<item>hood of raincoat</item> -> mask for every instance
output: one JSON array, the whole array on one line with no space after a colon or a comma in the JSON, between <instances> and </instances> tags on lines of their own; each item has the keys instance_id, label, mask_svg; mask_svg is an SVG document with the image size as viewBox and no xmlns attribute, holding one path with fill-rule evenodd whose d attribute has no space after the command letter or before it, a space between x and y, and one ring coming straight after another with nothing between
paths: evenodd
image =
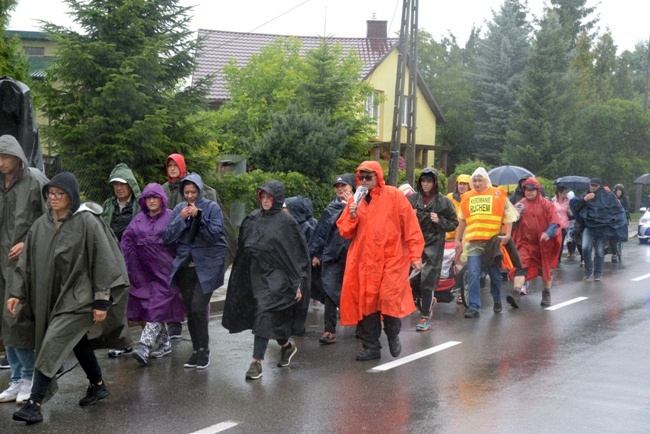
<instances>
[{"instance_id":1,"label":"hood of raincoat","mask_svg":"<svg viewBox=\"0 0 650 434\"><path fill-rule=\"evenodd\" d=\"M362 184L359 179L359 175L361 171L368 171L375 172L377 176L377 187L381 188L384 187L385 183L383 174L383 170L379 162L370 160L371 161L364 161L357 167L356 172L356 182L358 187Z\"/></svg>"},{"instance_id":2,"label":"hood of raincoat","mask_svg":"<svg viewBox=\"0 0 650 434\"><path fill-rule=\"evenodd\" d=\"M620 184L616 184L613 190L614 194L615 192L620 190L622 193L621 197L625 196L625 194L626 194L624 185Z\"/></svg>"},{"instance_id":3,"label":"hood of raincoat","mask_svg":"<svg viewBox=\"0 0 650 434\"><path fill-rule=\"evenodd\" d=\"M179 183L179 187L181 195L184 199L183 189L187 183L193 183L199 189L199 193L195 203L199 203L203 199L204 195L204 186L201 177L197 173L191 172L184 177Z\"/></svg>"},{"instance_id":4,"label":"hood of raincoat","mask_svg":"<svg viewBox=\"0 0 650 434\"><path fill-rule=\"evenodd\" d=\"M132 191L135 198L139 198L141 193L140 188L134 175L130 168L124 163L118 163L112 171L108 179L111 184L111 180L117 178L125 180L130 187Z\"/></svg>"},{"instance_id":5,"label":"hood of raincoat","mask_svg":"<svg viewBox=\"0 0 650 434\"><path fill-rule=\"evenodd\" d=\"M469 186L473 191L473 179L477 177L481 177L486 179L487 181L487 188L493 187L490 179L485 168L481 167L478 167L473 173L470 178Z\"/></svg>"},{"instance_id":6,"label":"hood of raincoat","mask_svg":"<svg viewBox=\"0 0 650 434\"><path fill-rule=\"evenodd\" d=\"M542 197L541 192L541 185L537 179L533 177L529 177L523 182L522 186L522 190L525 190L526 186L534 186L538 193L535 200L537 200Z\"/></svg>"},{"instance_id":7,"label":"hood of raincoat","mask_svg":"<svg viewBox=\"0 0 650 434\"><path fill-rule=\"evenodd\" d=\"M146 199L150 197L158 197L162 199L163 209L167 208L167 204L168 200L166 195L161 185L156 183L149 183L144 189L138 201L140 205L141 211L146 214L148 212L148 208L146 204Z\"/></svg>"},{"instance_id":8,"label":"hood of raincoat","mask_svg":"<svg viewBox=\"0 0 650 434\"><path fill-rule=\"evenodd\" d=\"M417 185L417 189L420 194L424 195L421 184L422 177L433 177L434 184L430 194L426 196L432 196L438 193L438 174L437 170L431 167L426 167L428 168L423 169L418 179Z\"/></svg>"},{"instance_id":9,"label":"hood of raincoat","mask_svg":"<svg viewBox=\"0 0 650 434\"><path fill-rule=\"evenodd\" d=\"M261 191L265 192L273 197L273 203L271 209L267 212L271 213L280 212L285 201L286 190L282 182L275 180L270 180L263 185L258 188L257 197L259 203L260 199Z\"/></svg>"},{"instance_id":10,"label":"hood of raincoat","mask_svg":"<svg viewBox=\"0 0 650 434\"><path fill-rule=\"evenodd\" d=\"M303 222L311 220L313 216L313 208L312 201L308 198L298 195L300 196L296 196L288 198L284 201L292 217L300 224L304 223Z\"/></svg>"},{"instance_id":11,"label":"hood of raincoat","mask_svg":"<svg viewBox=\"0 0 650 434\"><path fill-rule=\"evenodd\" d=\"M0 154L5 154L14 156L19 158L22 162L22 168L24 169L30 166L29 165L23 150L19 143L13 136L7 134L0 137Z\"/></svg>"},{"instance_id":12,"label":"hood of raincoat","mask_svg":"<svg viewBox=\"0 0 650 434\"><path fill-rule=\"evenodd\" d=\"M48 199L47 194L50 186L56 187L65 191L70 198L70 212L75 213L79 208L81 203L78 183L76 178L71 172L63 172L56 175L46 184L44 186L42 190L43 197L47 200Z\"/></svg>"},{"instance_id":13,"label":"hood of raincoat","mask_svg":"<svg viewBox=\"0 0 650 434\"><path fill-rule=\"evenodd\" d=\"M166 168L167 164L170 159L176 163L180 170L180 176L181 180L187 173L186 169L186 165L184 157L180 154L170 154L165 161L165 173L168 173ZM175 182L170 178L168 174L167 177L168 181L173 184Z\"/></svg>"}]
</instances>

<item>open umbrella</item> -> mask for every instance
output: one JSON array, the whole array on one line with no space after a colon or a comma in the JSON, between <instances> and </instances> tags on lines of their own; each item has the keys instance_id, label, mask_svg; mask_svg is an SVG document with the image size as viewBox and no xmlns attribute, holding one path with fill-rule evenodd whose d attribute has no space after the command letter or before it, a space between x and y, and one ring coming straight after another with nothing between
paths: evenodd
<instances>
[{"instance_id":1,"label":"open umbrella","mask_svg":"<svg viewBox=\"0 0 650 434\"><path fill-rule=\"evenodd\" d=\"M521 178L527 175L534 176L533 173L526 169L518 166L513 166L508 165L504 166L497 167L489 171L488 175L493 185L498 185L517 184Z\"/></svg>"},{"instance_id":2,"label":"open umbrella","mask_svg":"<svg viewBox=\"0 0 650 434\"><path fill-rule=\"evenodd\" d=\"M650 173L649 173L642 175L633 181L634 185L635 184L647 185L650 184Z\"/></svg>"},{"instance_id":3,"label":"open umbrella","mask_svg":"<svg viewBox=\"0 0 650 434\"><path fill-rule=\"evenodd\" d=\"M555 185L561 185L571 190L585 190L589 188L590 178L582 176L565 176L556 179L553 183Z\"/></svg>"}]
</instances>

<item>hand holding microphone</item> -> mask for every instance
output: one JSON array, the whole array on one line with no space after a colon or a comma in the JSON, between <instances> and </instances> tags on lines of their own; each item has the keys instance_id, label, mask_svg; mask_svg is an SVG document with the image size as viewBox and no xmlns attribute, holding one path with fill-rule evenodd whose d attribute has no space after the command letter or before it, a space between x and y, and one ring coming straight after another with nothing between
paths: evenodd
<instances>
[{"instance_id":1,"label":"hand holding microphone","mask_svg":"<svg viewBox=\"0 0 650 434\"><path fill-rule=\"evenodd\" d=\"M356 218L358 206L363 199L365 198L368 193L368 189L364 186L359 186L356 191L354 195L354 199L352 204L350 204L350 213L352 217Z\"/></svg>"}]
</instances>

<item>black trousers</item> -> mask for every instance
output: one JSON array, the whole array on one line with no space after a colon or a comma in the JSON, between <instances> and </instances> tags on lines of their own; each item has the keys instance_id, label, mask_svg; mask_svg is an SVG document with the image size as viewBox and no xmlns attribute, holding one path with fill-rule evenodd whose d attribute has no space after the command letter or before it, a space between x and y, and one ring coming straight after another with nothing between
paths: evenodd
<instances>
[{"instance_id":1,"label":"black trousers","mask_svg":"<svg viewBox=\"0 0 650 434\"><path fill-rule=\"evenodd\" d=\"M212 293L204 294L195 267L181 266L177 273L177 280L183 300L187 316L187 322L194 351L201 349L209 349L208 319L208 307Z\"/></svg>"},{"instance_id":2,"label":"black trousers","mask_svg":"<svg viewBox=\"0 0 650 434\"><path fill-rule=\"evenodd\" d=\"M377 349L382 349L379 339L381 334L381 312L376 312L368 316L364 316L358 325L357 331L359 336L363 343L364 348ZM390 338L398 335L401 329L401 319L392 316L384 315L384 333Z\"/></svg>"},{"instance_id":3,"label":"black trousers","mask_svg":"<svg viewBox=\"0 0 650 434\"><path fill-rule=\"evenodd\" d=\"M337 317L338 317L337 306L336 304L329 296L325 295L324 308L324 327L325 331L334 334L336 333Z\"/></svg>"},{"instance_id":4,"label":"black trousers","mask_svg":"<svg viewBox=\"0 0 650 434\"><path fill-rule=\"evenodd\" d=\"M102 380L102 373L91 344L85 334L73 349L75 356L91 384L99 384ZM38 403L42 402L53 379L46 376L40 371L36 369L30 397L31 399Z\"/></svg>"}]
</instances>

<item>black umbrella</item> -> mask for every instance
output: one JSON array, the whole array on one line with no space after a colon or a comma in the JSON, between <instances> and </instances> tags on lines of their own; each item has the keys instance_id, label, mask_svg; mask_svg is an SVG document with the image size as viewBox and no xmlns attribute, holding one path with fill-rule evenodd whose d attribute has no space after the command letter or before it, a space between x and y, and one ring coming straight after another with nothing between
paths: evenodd
<instances>
[{"instance_id":1,"label":"black umbrella","mask_svg":"<svg viewBox=\"0 0 650 434\"><path fill-rule=\"evenodd\" d=\"M521 178L527 175L534 176L533 173L526 169L518 166L513 166L508 165L504 166L497 167L489 171L488 175L493 185L500 185L517 184Z\"/></svg>"},{"instance_id":2,"label":"black umbrella","mask_svg":"<svg viewBox=\"0 0 650 434\"><path fill-rule=\"evenodd\" d=\"M556 185L561 185L571 190L585 190L589 188L590 178L582 176L565 176L556 179L553 184Z\"/></svg>"},{"instance_id":3,"label":"black umbrella","mask_svg":"<svg viewBox=\"0 0 650 434\"><path fill-rule=\"evenodd\" d=\"M642 175L633 181L634 184L639 184L646 185L650 184L650 173L649 173Z\"/></svg>"}]
</instances>

